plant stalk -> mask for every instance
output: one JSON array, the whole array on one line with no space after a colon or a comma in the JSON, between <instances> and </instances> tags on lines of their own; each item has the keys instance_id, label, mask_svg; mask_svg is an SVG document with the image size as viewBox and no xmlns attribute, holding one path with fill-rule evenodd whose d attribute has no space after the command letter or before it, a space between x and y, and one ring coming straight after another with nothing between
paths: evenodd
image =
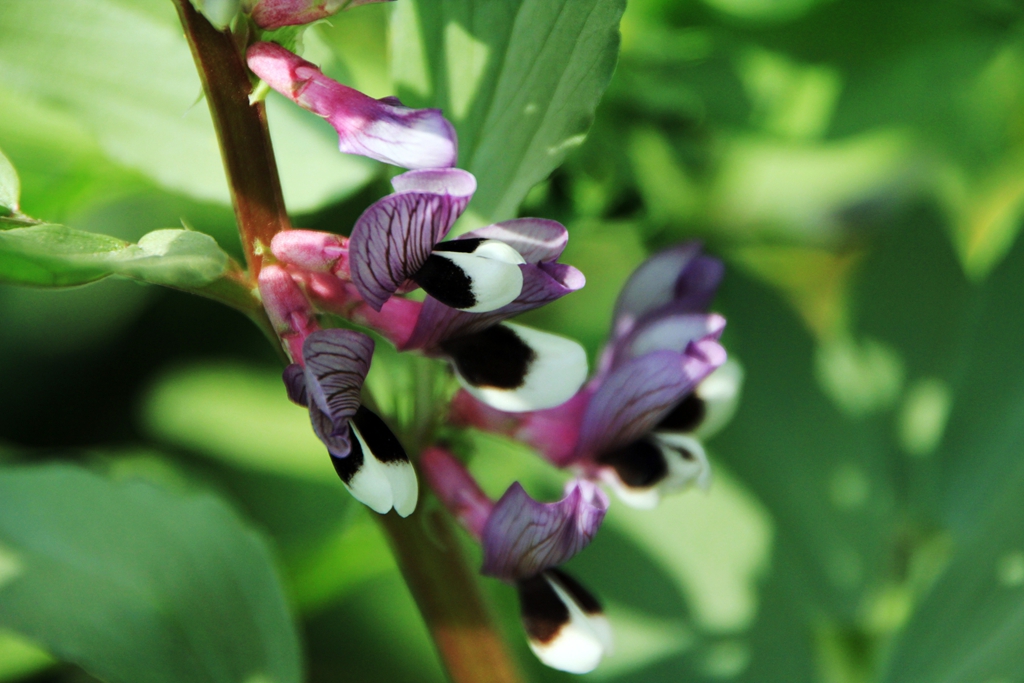
<instances>
[{"instance_id":1,"label":"plant stalk","mask_svg":"<svg viewBox=\"0 0 1024 683\"><path fill-rule=\"evenodd\" d=\"M274 235L291 227L285 206L268 128L265 107L261 101L251 105L248 98L253 86L241 50L230 31L219 31L187 0L173 0L180 18L203 84L204 93L210 108L230 188L234 210L250 275L255 281L262 264L262 250L268 247Z\"/></svg>"},{"instance_id":2,"label":"plant stalk","mask_svg":"<svg viewBox=\"0 0 1024 683\"><path fill-rule=\"evenodd\" d=\"M480 589L478 578L463 554L452 519L433 499L427 500L423 496L415 514L404 520L392 512L379 518L403 575L426 622L448 675L452 683L521 683L523 679L513 662L501 634L496 627Z\"/></svg>"}]
</instances>

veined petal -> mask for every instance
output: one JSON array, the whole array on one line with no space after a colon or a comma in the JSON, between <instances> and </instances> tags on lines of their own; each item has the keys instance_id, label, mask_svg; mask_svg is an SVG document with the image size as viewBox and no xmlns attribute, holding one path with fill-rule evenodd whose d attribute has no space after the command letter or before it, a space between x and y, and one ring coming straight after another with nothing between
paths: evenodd
<instances>
[{"instance_id":1,"label":"veined petal","mask_svg":"<svg viewBox=\"0 0 1024 683\"><path fill-rule=\"evenodd\" d=\"M701 443L691 436L658 432L650 436L601 455L598 459L601 479L609 483L623 502L630 506L642 509L653 509L665 494L682 491L695 485L704 490L709 487L711 475L710 465Z\"/></svg>"},{"instance_id":2,"label":"veined petal","mask_svg":"<svg viewBox=\"0 0 1024 683\"><path fill-rule=\"evenodd\" d=\"M303 357L305 361L305 386L312 403L329 419L334 428L329 431L333 435L347 435L348 420L355 414L361 403L360 392L371 363L374 343L368 336L354 331L339 329L329 329L315 332L307 337L303 347Z\"/></svg>"},{"instance_id":3,"label":"veined petal","mask_svg":"<svg viewBox=\"0 0 1024 683\"><path fill-rule=\"evenodd\" d=\"M413 109L405 107L394 97L376 100L326 77L318 67L274 43L261 42L253 45L247 50L247 62L251 70L273 88L306 109L327 119L339 134L339 147L342 152L359 154L387 163L406 168L440 168L453 166L458 155L455 130L437 109Z\"/></svg>"},{"instance_id":4,"label":"veined petal","mask_svg":"<svg viewBox=\"0 0 1024 683\"><path fill-rule=\"evenodd\" d=\"M500 241L487 239L460 239L437 244L425 263L411 278L430 295L448 306L472 313L493 311L510 303L520 295L523 285L523 274L518 265L526 262L514 249Z\"/></svg>"},{"instance_id":5,"label":"veined petal","mask_svg":"<svg viewBox=\"0 0 1024 683\"><path fill-rule=\"evenodd\" d=\"M629 332L639 319L661 307L674 302L676 312L703 312L710 303L722 276L723 269L720 260L700 255L701 245L695 241L653 255L634 272L619 295L613 315L613 338Z\"/></svg>"},{"instance_id":6,"label":"veined petal","mask_svg":"<svg viewBox=\"0 0 1024 683\"><path fill-rule=\"evenodd\" d=\"M285 384L288 397L293 402L304 407L308 407L309 403L304 371L303 367L297 363L292 363L287 366L283 372L283 380Z\"/></svg>"},{"instance_id":7,"label":"veined petal","mask_svg":"<svg viewBox=\"0 0 1024 683\"><path fill-rule=\"evenodd\" d=\"M498 240L512 247L529 263L553 262L560 257L568 241L568 232L564 226L556 221L538 218L519 218L483 227L465 234L461 239L482 238Z\"/></svg>"},{"instance_id":8,"label":"veined petal","mask_svg":"<svg viewBox=\"0 0 1024 683\"><path fill-rule=\"evenodd\" d=\"M452 360L458 380L471 395L493 407L509 412L520 412L554 407L570 399L586 380L587 362L585 350L574 340L522 326L505 323L493 326L479 332L444 341L439 349Z\"/></svg>"},{"instance_id":9,"label":"veined petal","mask_svg":"<svg viewBox=\"0 0 1024 683\"><path fill-rule=\"evenodd\" d=\"M654 351L663 350L671 350L682 354L691 342L705 338L718 339L727 324L725 318L717 314L691 314L680 313L653 317L640 323L632 332L617 345L617 363L626 358L638 357Z\"/></svg>"},{"instance_id":10,"label":"veined petal","mask_svg":"<svg viewBox=\"0 0 1024 683\"><path fill-rule=\"evenodd\" d=\"M356 222L349 242L352 279L362 297L377 311L404 282L423 267L437 242L445 235L465 208L476 188L474 176L457 168L425 171L412 171L397 177L392 181L398 191L381 199L369 207Z\"/></svg>"},{"instance_id":11,"label":"veined petal","mask_svg":"<svg viewBox=\"0 0 1024 683\"><path fill-rule=\"evenodd\" d=\"M513 483L494 507L483 530L482 540L484 553L483 574L507 580L514 580L534 576L547 569L561 564L573 557L591 541L603 520L608 504L607 496L592 482L580 480L572 484L568 494L560 501L553 503L541 503L531 498L518 482Z\"/></svg>"},{"instance_id":12,"label":"veined petal","mask_svg":"<svg viewBox=\"0 0 1024 683\"><path fill-rule=\"evenodd\" d=\"M604 379L594 393L583 419L577 453L579 458L592 458L635 441L653 429L665 415L715 369L725 362L725 351L714 339L691 342L683 354L670 351L656 351L621 364Z\"/></svg>"},{"instance_id":13,"label":"veined petal","mask_svg":"<svg viewBox=\"0 0 1024 683\"><path fill-rule=\"evenodd\" d=\"M444 305L431 297L426 299L412 334L403 348L420 348L432 351L445 340L482 331L504 320L547 304L583 287L586 279L578 269L565 264L545 262L536 264L528 263L520 267L523 274L523 284L519 296L512 302L493 311L475 314L462 312Z\"/></svg>"},{"instance_id":14,"label":"veined petal","mask_svg":"<svg viewBox=\"0 0 1024 683\"><path fill-rule=\"evenodd\" d=\"M599 603L589 592L565 572L553 569L538 576L517 582L522 621L531 649L545 665L572 673L586 673L593 670L612 646L612 632Z\"/></svg>"}]
</instances>

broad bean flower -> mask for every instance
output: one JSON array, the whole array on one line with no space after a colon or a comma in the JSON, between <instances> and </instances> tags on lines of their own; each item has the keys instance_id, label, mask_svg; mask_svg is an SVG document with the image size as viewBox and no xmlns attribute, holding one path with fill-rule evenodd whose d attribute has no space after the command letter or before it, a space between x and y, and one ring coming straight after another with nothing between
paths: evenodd
<instances>
[{"instance_id":1,"label":"broad bean flower","mask_svg":"<svg viewBox=\"0 0 1024 683\"><path fill-rule=\"evenodd\" d=\"M700 247L693 242L656 255L643 264L628 281L616 304L611 338L603 352L598 370L588 385L566 403L551 409L513 415L481 403L468 393L455 396L451 417L453 423L507 434L530 444L555 465L576 470L580 475L609 483L626 503L639 507L654 507L663 494L696 485L705 489L710 484L710 467L700 439L722 424L735 404L741 377L737 363L726 364L726 354L718 341L726 320L706 311L723 273L720 261L700 254Z\"/></svg>"},{"instance_id":2,"label":"broad bean flower","mask_svg":"<svg viewBox=\"0 0 1024 683\"><path fill-rule=\"evenodd\" d=\"M604 518L609 500L597 486L585 480L570 481L564 498L554 503L540 503L529 496L518 482L512 484L497 503L488 498L457 459L444 449L435 447L423 453L421 464L432 489L475 539L481 543L484 557L482 573L515 585L519 597L521 617L530 647L543 662L551 667L575 673L584 673L594 669L611 646L611 630L598 601L572 577L557 567L575 555L591 541Z\"/></svg>"}]
</instances>

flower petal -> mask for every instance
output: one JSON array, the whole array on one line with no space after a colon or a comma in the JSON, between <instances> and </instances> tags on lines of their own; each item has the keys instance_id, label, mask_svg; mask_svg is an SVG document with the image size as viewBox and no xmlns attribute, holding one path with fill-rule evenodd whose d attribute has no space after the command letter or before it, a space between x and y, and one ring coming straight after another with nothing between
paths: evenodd
<instances>
[{"instance_id":1,"label":"flower petal","mask_svg":"<svg viewBox=\"0 0 1024 683\"><path fill-rule=\"evenodd\" d=\"M483 227L463 235L461 239L474 238L484 238L498 240L507 244L517 251L528 263L554 262L560 257L568 241L568 232L564 226L556 221L538 218L519 218Z\"/></svg>"},{"instance_id":2,"label":"flower petal","mask_svg":"<svg viewBox=\"0 0 1024 683\"><path fill-rule=\"evenodd\" d=\"M349 242L352 279L362 297L377 311L404 282L423 267L437 242L441 240L467 205L476 187L475 178L470 174L457 168L423 171L414 171L398 176L392 181L398 191L381 199L369 207L356 222Z\"/></svg>"},{"instance_id":3,"label":"flower petal","mask_svg":"<svg viewBox=\"0 0 1024 683\"><path fill-rule=\"evenodd\" d=\"M592 458L637 440L648 432L702 380L725 361L725 351L714 339L704 339L690 344L684 354L671 351L656 351L628 361L619 366L604 379L594 393L583 419L577 451L577 458Z\"/></svg>"},{"instance_id":4,"label":"flower petal","mask_svg":"<svg viewBox=\"0 0 1024 683\"><path fill-rule=\"evenodd\" d=\"M473 314L456 310L442 304L431 297L426 299L412 334L403 349L418 348L433 351L445 340L482 331L504 320L544 305L582 288L586 279L580 271L570 265L546 262L537 264L529 263L520 266L523 274L523 284L519 296L509 304L490 312Z\"/></svg>"},{"instance_id":5,"label":"flower petal","mask_svg":"<svg viewBox=\"0 0 1024 683\"><path fill-rule=\"evenodd\" d=\"M393 508L402 517L406 517L415 510L418 497L418 486L415 472L402 445L379 416L364 407L360 407L353 417L350 426L353 446L351 454L347 458L334 460L336 470L353 496L377 512L383 514Z\"/></svg>"},{"instance_id":6,"label":"flower petal","mask_svg":"<svg viewBox=\"0 0 1024 683\"><path fill-rule=\"evenodd\" d=\"M297 363L291 363L285 369L283 373L283 380L285 384L288 397L293 402L307 408L309 404L303 367Z\"/></svg>"},{"instance_id":7,"label":"flower petal","mask_svg":"<svg viewBox=\"0 0 1024 683\"><path fill-rule=\"evenodd\" d=\"M665 432L691 433L702 439L708 438L718 432L732 417L737 407L743 379L743 370L738 362L730 358L706 378L662 419L656 427L656 431Z\"/></svg>"},{"instance_id":8,"label":"flower petal","mask_svg":"<svg viewBox=\"0 0 1024 683\"><path fill-rule=\"evenodd\" d=\"M440 345L440 350L452 360L458 380L470 394L492 407L509 412L520 412L554 407L570 399L582 385L587 376L587 360L585 350L574 340L522 326L505 323L493 326L479 332L447 340Z\"/></svg>"},{"instance_id":9,"label":"flower petal","mask_svg":"<svg viewBox=\"0 0 1024 683\"><path fill-rule=\"evenodd\" d=\"M333 272L342 258L347 257L347 238L331 233L307 230L293 229L276 233L271 242L271 251L277 259L285 263L298 266L305 270L317 272Z\"/></svg>"},{"instance_id":10,"label":"flower petal","mask_svg":"<svg viewBox=\"0 0 1024 683\"><path fill-rule=\"evenodd\" d=\"M339 11L366 4L391 0L259 0L252 9L251 17L260 28L271 30L285 26L308 24L322 19Z\"/></svg>"},{"instance_id":11,"label":"flower petal","mask_svg":"<svg viewBox=\"0 0 1024 683\"><path fill-rule=\"evenodd\" d=\"M251 70L273 88L306 109L327 119L339 134L339 147L342 152L362 155L387 163L406 168L440 168L453 166L457 157L456 131L437 109L413 109L405 107L395 98L376 100L326 77L319 68L277 44L259 41L247 50L247 62Z\"/></svg>"},{"instance_id":12,"label":"flower petal","mask_svg":"<svg viewBox=\"0 0 1024 683\"><path fill-rule=\"evenodd\" d=\"M485 239L462 239L438 243L425 263L411 278L430 295L450 307L473 313L493 311L510 303L520 295L523 284L523 274L519 267L524 261L514 249L500 241Z\"/></svg>"},{"instance_id":13,"label":"flower petal","mask_svg":"<svg viewBox=\"0 0 1024 683\"><path fill-rule=\"evenodd\" d=\"M494 507L483 530L482 540L484 553L483 574L507 580L513 580L533 576L547 569L564 563L589 544L600 526L608 506L607 496L592 482L581 480L574 483L566 496L556 503L541 503L531 498L518 482L513 483Z\"/></svg>"},{"instance_id":14,"label":"flower petal","mask_svg":"<svg viewBox=\"0 0 1024 683\"><path fill-rule=\"evenodd\" d=\"M613 319L613 336L617 337L630 331L640 318L663 306L675 302L677 312L704 312L713 297L722 275L722 264L716 258L700 256L701 246L699 242L691 242L654 254L634 272L622 290L616 303Z\"/></svg>"},{"instance_id":15,"label":"flower petal","mask_svg":"<svg viewBox=\"0 0 1024 683\"><path fill-rule=\"evenodd\" d=\"M303 346L303 356L305 363L305 385L311 400L332 424L331 435L347 435L348 420L355 414L361 403L360 392L371 363L374 343L368 336L354 331L339 329L329 329L316 331L307 337Z\"/></svg>"},{"instance_id":16,"label":"flower petal","mask_svg":"<svg viewBox=\"0 0 1024 683\"><path fill-rule=\"evenodd\" d=\"M545 665L572 673L586 673L593 670L611 648L612 635L610 627L597 600L584 588L565 572L552 569L539 576L517 582L522 621L531 649Z\"/></svg>"},{"instance_id":17,"label":"flower petal","mask_svg":"<svg viewBox=\"0 0 1024 683\"><path fill-rule=\"evenodd\" d=\"M658 503L662 495L682 491L695 485L706 491L710 484L711 469L702 444L688 435L656 433L650 437L636 441L624 447L602 454L598 461L601 465L600 478L610 484L623 503L639 509L653 509Z\"/></svg>"},{"instance_id":18,"label":"flower petal","mask_svg":"<svg viewBox=\"0 0 1024 683\"><path fill-rule=\"evenodd\" d=\"M638 357L654 351L663 350L671 350L682 354L692 341L705 338L718 339L727 324L725 318L717 314L683 313L655 315L641 321L632 332L616 344L616 364L626 359Z\"/></svg>"}]
</instances>

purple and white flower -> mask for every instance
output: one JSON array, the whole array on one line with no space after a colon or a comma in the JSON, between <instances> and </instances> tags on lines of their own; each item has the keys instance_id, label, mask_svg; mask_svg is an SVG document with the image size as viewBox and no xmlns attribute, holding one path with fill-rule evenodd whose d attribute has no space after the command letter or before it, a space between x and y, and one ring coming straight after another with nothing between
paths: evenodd
<instances>
[{"instance_id":1,"label":"purple and white flower","mask_svg":"<svg viewBox=\"0 0 1024 683\"><path fill-rule=\"evenodd\" d=\"M556 465L573 468L585 476L609 483L628 505L653 508L664 493L710 484L710 467L701 440L701 425L720 426L735 402L741 377L736 364L726 365L726 353L717 340L725 327L724 317L705 312L721 279L722 267L716 259L701 255L699 245L690 244L653 256L635 272L620 295L614 317L612 339L604 351L596 377L570 401L553 409L509 416L464 395L456 396L451 416L454 422L509 434L532 445Z\"/></svg>"},{"instance_id":2,"label":"purple and white flower","mask_svg":"<svg viewBox=\"0 0 1024 683\"><path fill-rule=\"evenodd\" d=\"M318 67L275 43L259 42L249 47L246 54L249 68L272 88L302 107L325 118L338 132L341 152L362 155L383 162L410 169L441 168L453 166L457 158L457 138L453 127L437 109L413 109L403 106L397 98L391 97L376 100L326 77Z\"/></svg>"},{"instance_id":3,"label":"purple and white flower","mask_svg":"<svg viewBox=\"0 0 1024 683\"><path fill-rule=\"evenodd\" d=\"M421 462L429 484L444 504L482 545L484 556L482 573L515 584L519 598L522 622L531 648L542 662L554 668L574 673L584 673L594 669L611 647L611 629L598 601L574 579L558 567L588 545L602 522L608 506L607 496L591 482L580 480L569 483L564 499L553 503L540 503L529 496L518 482L514 483L496 503L488 498L459 461L447 451L435 447L425 451Z\"/></svg>"},{"instance_id":4,"label":"purple and white flower","mask_svg":"<svg viewBox=\"0 0 1024 683\"><path fill-rule=\"evenodd\" d=\"M289 398L294 402L308 408L314 431L327 448L337 474L355 498L382 515L393 508L403 518L415 511L418 495L416 474L401 444L381 418L361 404L360 392L371 363L374 344L368 336L350 330L328 329L310 333L303 342L301 361L288 365L283 375Z\"/></svg>"}]
</instances>

